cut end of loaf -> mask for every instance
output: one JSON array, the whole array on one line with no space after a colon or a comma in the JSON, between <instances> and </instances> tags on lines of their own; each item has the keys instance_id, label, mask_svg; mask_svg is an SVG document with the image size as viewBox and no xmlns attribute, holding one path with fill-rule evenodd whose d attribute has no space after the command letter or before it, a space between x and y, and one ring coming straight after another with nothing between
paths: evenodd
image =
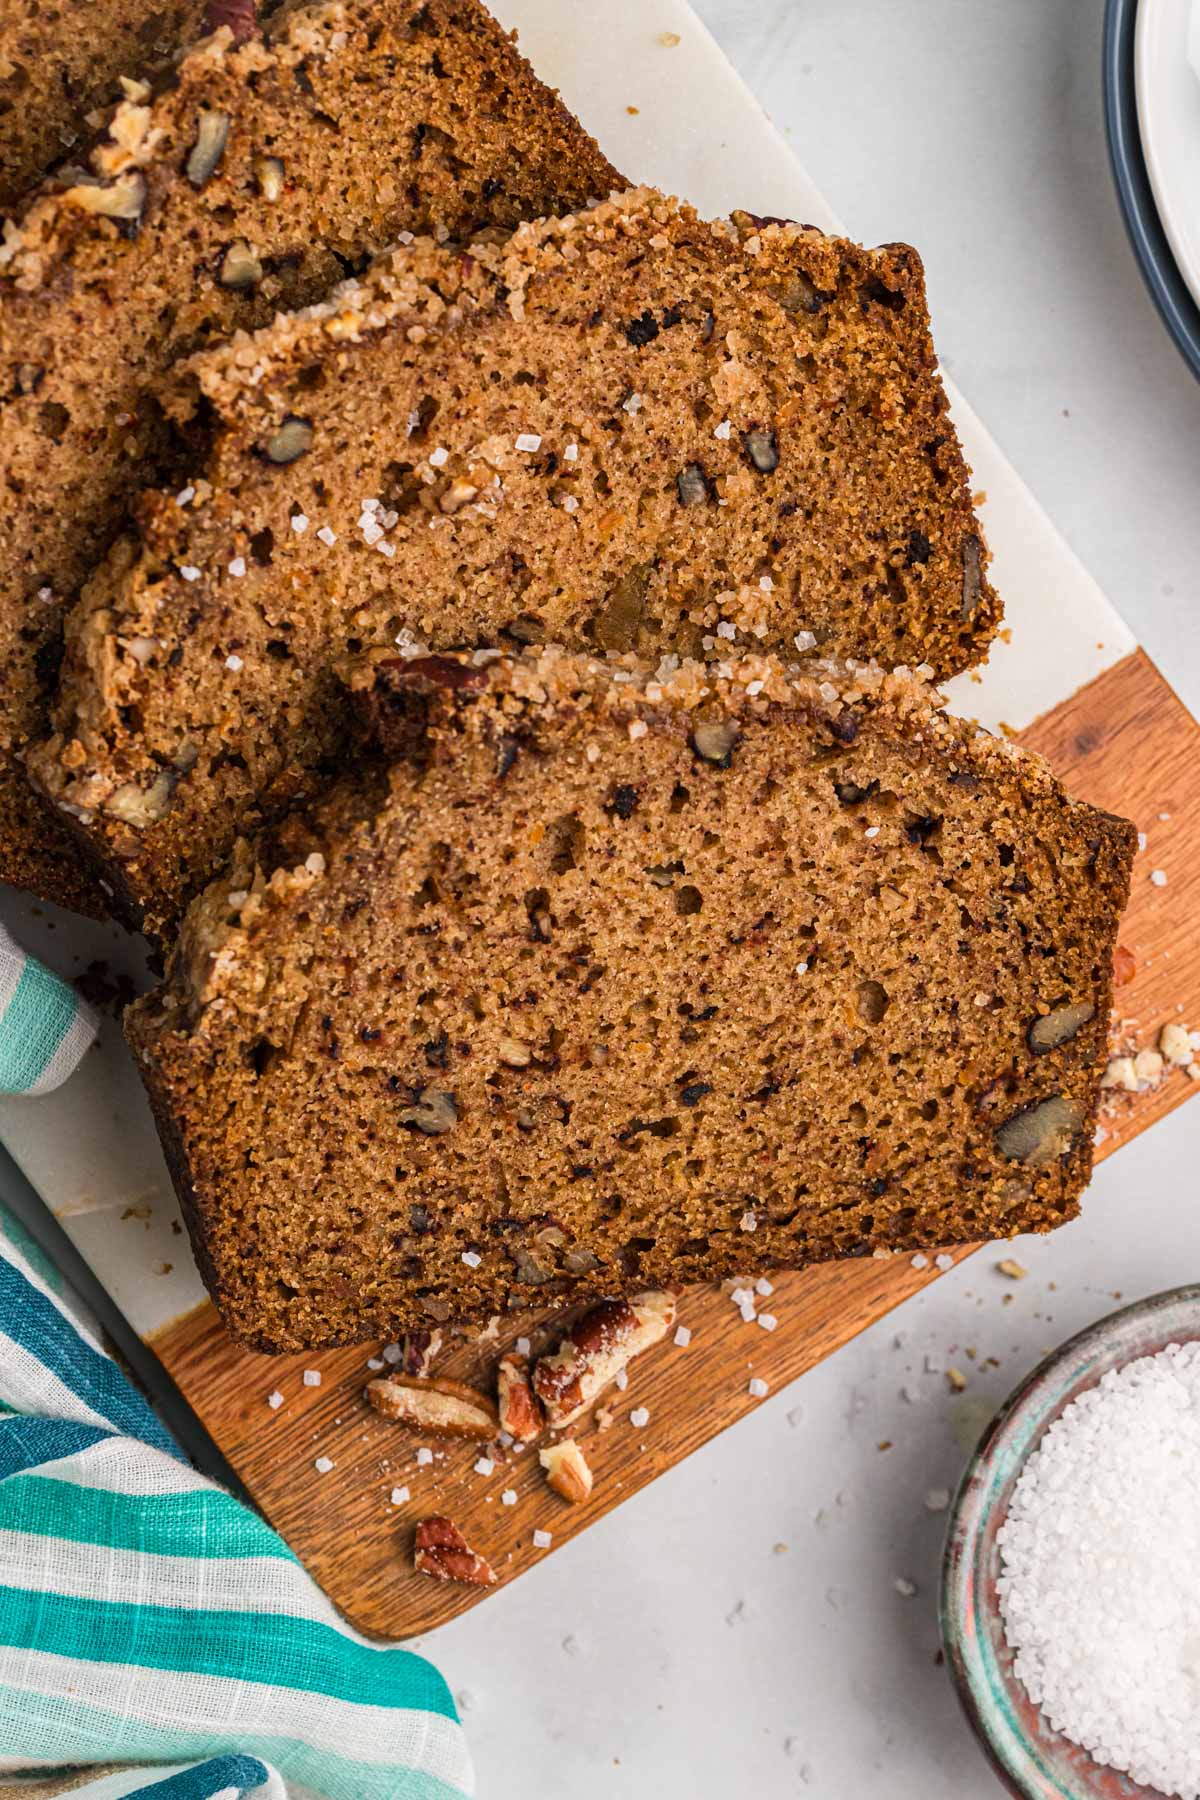
<instances>
[{"instance_id":1,"label":"cut end of loaf","mask_svg":"<svg viewBox=\"0 0 1200 1800\"><path fill-rule=\"evenodd\" d=\"M192 906L164 988L131 1010L129 1034L171 1144L193 1234L231 1330L257 1346L282 1349L354 1339L556 1299L1052 1227L1073 1214L1086 1179L1110 996L1110 961L1134 844L1127 824L1069 800L1042 761L944 718L919 679L827 663L789 672L763 657L714 672L683 664L655 670L551 653L377 660L348 669L370 731L397 760L371 763L251 850Z\"/></svg>"}]
</instances>

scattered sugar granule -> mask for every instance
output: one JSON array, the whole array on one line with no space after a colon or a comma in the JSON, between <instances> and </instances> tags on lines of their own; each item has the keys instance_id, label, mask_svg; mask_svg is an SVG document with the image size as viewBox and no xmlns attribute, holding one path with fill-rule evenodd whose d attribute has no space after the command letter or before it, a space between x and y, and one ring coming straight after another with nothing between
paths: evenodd
<instances>
[{"instance_id":1,"label":"scattered sugar granule","mask_svg":"<svg viewBox=\"0 0 1200 1800\"><path fill-rule=\"evenodd\" d=\"M906 1598L914 1597L918 1591L915 1583L906 1577L896 1577L893 1583L894 1588L897 1593Z\"/></svg>"},{"instance_id":2,"label":"scattered sugar granule","mask_svg":"<svg viewBox=\"0 0 1200 1800\"><path fill-rule=\"evenodd\" d=\"M548 1549L552 1543L552 1534L540 1528L533 1531L532 1541L535 1548Z\"/></svg>"},{"instance_id":3,"label":"scattered sugar granule","mask_svg":"<svg viewBox=\"0 0 1200 1800\"><path fill-rule=\"evenodd\" d=\"M769 1332L773 1332L777 1327L778 1321L774 1314L763 1312L758 1315L757 1322L763 1329Z\"/></svg>"},{"instance_id":4,"label":"scattered sugar granule","mask_svg":"<svg viewBox=\"0 0 1200 1800\"><path fill-rule=\"evenodd\" d=\"M562 504L562 509L569 514L573 514L578 510L579 504L578 498L573 495L569 494L564 497Z\"/></svg>"},{"instance_id":5,"label":"scattered sugar granule","mask_svg":"<svg viewBox=\"0 0 1200 1800\"><path fill-rule=\"evenodd\" d=\"M716 636L732 641L736 639L737 631L736 625L728 621L720 621L716 628Z\"/></svg>"},{"instance_id":6,"label":"scattered sugar granule","mask_svg":"<svg viewBox=\"0 0 1200 1800\"><path fill-rule=\"evenodd\" d=\"M762 1297L770 1297L774 1292L774 1286L768 1278L764 1277L760 1277L756 1279L754 1286L755 1292Z\"/></svg>"},{"instance_id":7,"label":"scattered sugar granule","mask_svg":"<svg viewBox=\"0 0 1200 1800\"><path fill-rule=\"evenodd\" d=\"M246 572L246 564L245 559L241 556L236 556L227 565L229 574L236 578L240 578L244 576Z\"/></svg>"},{"instance_id":8,"label":"scattered sugar granule","mask_svg":"<svg viewBox=\"0 0 1200 1800\"><path fill-rule=\"evenodd\" d=\"M575 461L578 457L579 451L577 443L571 442L564 447L563 454L564 460L569 461Z\"/></svg>"},{"instance_id":9,"label":"scattered sugar granule","mask_svg":"<svg viewBox=\"0 0 1200 1800\"><path fill-rule=\"evenodd\" d=\"M531 1353L531 1342L529 1338L523 1336L517 1338L515 1347L518 1354L527 1358Z\"/></svg>"},{"instance_id":10,"label":"scattered sugar granule","mask_svg":"<svg viewBox=\"0 0 1200 1800\"><path fill-rule=\"evenodd\" d=\"M292 514L290 522L292 530L299 535L303 534L307 530L309 523L308 516L302 513Z\"/></svg>"},{"instance_id":11,"label":"scattered sugar granule","mask_svg":"<svg viewBox=\"0 0 1200 1800\"><path fill-rule=\"evenodd\" d=\"M863 836L867 839L872 840L880 834L881 827L877 825L873 825L865 829Z\"/></svg>"},{"instance_id":12,"label":"scattered sugar granule","mask_svg":"<svg viewBox=\"0 0 1200 1800\"><path fill-rule=\"evenodd\" d=\"M396 1486L391 1489L390 1500L391 1504L398 1506L407 1503L410 1497L410 1489L406 1486Z\"/></svg>"},{"instance_id":13,"label":"scattered sugar granule","mask_svg":"<svg viewBox=\"0 0 1200 1800\"><path fill-rule=\"evenodd\" d=\"M324 525L317 529L316 537L331 548L337 541L337 535L328 525Z\"/></svg>"},{"instance_id":14,"label":"scattered sugar granule","mask_svg":"<svg viewBox=\"0 0 1200 1800\"><path fill-rule=\"evenodd\" d=\"M473 1250L467 1250L462 1253L461 1260L465 1266L473 1269L479 1267L482 1261L481 1254Z\"/></svg>"},{"instance_id":15,"label":"scattered sugar granule","mask_svg":"<svg viewBox=\"0 0 1200 1800\"><path fill-rule=\"evenodd\" d=\"M799 976L806 974L809 968L809 963L807 959L797 964L794 973Z\"/></svg>"},{"instance_id":16,"label":"scattered sugar granule","mask_svg":"<svg viewBox=\"0 0 1200 1800\"><path fill-rule=\"evenodd\" d=\"M242 658L235 653L230 653L225 659L225 667L232 672L239 672L244 666Z\"/></svg>"},{"instance_id":17,"label":"scattered sugar granule","mask_svg":"<svg viewBox=\"0 0 1200 1800\"><path fill-rule=\"evenodd\" d=\"M648 727L644 720L632 720L628 726L628 736L631 741L637 741L646 736L648 732Z\"/></svg>"},{"instance_id":18,"label":"scattered sugar granule","mask_svg":"<svg viewBox=\"0 0 1200 1800\"><path fill-rule=\"evenodd\" d=\"M732 428L730 420L726 419L720 422L714 429L714 437L723 441L730 439Z\"/></svg>"},{"instance_id":19,"label":"scattered sugar granule","mask_svg":"<svg viewBox=\"0 0 1200 1800\"><path fill-rule=\"evenodd\" d=\"M929 1259L924 1253L918 1252L911 1257L911 1267L915 1270L926 1270L929 1266Z\"/></svg>"},{"instance_id":20,"label":"scattered sugar granule","mask_svg":"<svg viewBox=\"0 0 1200 1800\"><path fill-rule=\"evenodd\" d=\"M925 1495L924 1502L926 1509L932 1512L943 1512L949 1507L951 1495L948 1489L944 1487L937 1487L928 1489Z\"/></svg>"},{"instance_id":21,"label":"scattered sugar granule","mask_svg":"<svg viewBox=\"0 0 1200 1800\"><path fill-rule=\"evenodd\" d=\"M194 582L200 578L201 572L199 568L193 565L183 565L179 567L179 573L182 578L190 582Z\"/></svg>"},{"instance_id":22,"label":"scattered sugar granule","mask_svg":"<svg viewBox=\"0 0 1200 1800\"><path fill-rule=\"evenodd\" d=\"M1168 877L1165 871L1161 869L1154 869L1150 874L1149 878L1152 884L1158 887L1165 887L1168 883Z\"/></svg>"},{"instance_id":23,"label":"scattered sugar granule","mask_svg":"<svg viewBox=\"0 0 1200 1800\"><path fill-rule=\"evenodd\" d=\"M482 1476L489 1476L494 1472L495 1466L494 1460L482 1455L474 1464L474 1472Z\"/></svg>"},{"instance_id":24,"label":"scattered sugar granule","mask_svg":"<svg viewBox=\"0 0 1200 1800\"><path fill-rule=\"evenodd\" d=\"M681 1347L686 1347L690 1344L692 1335L690 1328L680 1324L676 1329L673 1341L676 1346Z\"/></svg>"},{"instance_id":25,"label":"scattered sugar granule","mask_svg":"<svg viewBox=\"0 0 1200 1800\"><path fill-rule=\"evenodd\" d=\"M267 1398L267 1404L272 1410L276 1410L284 1403L284 1395L280 1391L276 1389L269 1394Z\"/></svg>"},{"instance_id":26,"label":"scattered sugar granule","mask_svg":"<svg viewBox=\"0 0 1200 1800\"><path fill-rule=\"evenodd\" d=\"M324 855L319 852L312 852L306 857L304 865L306 871L315 875L322 875L325 871L326 865Z\"/></svg>"},{"instance_id":27,"label":"scattered sugar granule","mask_svg":"<svg viewBox=\"0 0 1200 1800\"><path fill-rule=\"evenodd\" d=\"M428 460L432 467L443 467L449 461L449 452L447 448L442 446L437 446L430 454ZM518 439L518 448L523 447Z\"/></svg>"},{"instance_id":28,"label":"scattered sugar granule","mask_svg":"<svg viewBox=\"0 0 1200 1800\"><path fill-rule=\"evenodd\" d=\"M415 1459L417 1465L422 1467L430 1465L434 1459L433 1450L426 1446L421 1446L416 1450Z\"/></svg>"},{"instance_id":29,"label":"scattered sugar granule","mask_svg":"<svg viewBox=\"0 0 1200 1800\"><path fill-rule=\"evenodd\" d=\"M744 1212L739 1222L739 1227L743 1232L752 1233L757 1230L757 1218L754 1212L749 1210Z\"/></svg>"},{"instance_id":30,"label":"scattered sugar granule","mask_svg":"<svg viewBox=\"0 0 1200 1800\"><path fill-rule=\"evenodd\" d=\"M322 1379L321 1372L314 1369L304 1369L302 1377L303 1385L307 1387L320 1387Z\"/></svg>"},{"instance_id":31,"label":"scattered sugar granule","mask_svg":"<svg viewBox=\"0 0 1200 1800\"><path fill-rule=\"evenodd\" d=\"M1163 811L1158 814L1158 818L1160 822L1169 822L1171 819L1171 813Z\"/></svg>"},{"instance_id":32,"label":"scattered sugar granule","mask_svg":"<svg viewBox=\"0 0 1200 1800\"><path fill-rule=\"evenodd\" d=\"M1200 1737L1196 1732L1200 1590L1200 1342L1190 1342L1132 1361L1083 1391L1046 1431L1020 1471L998 1539L1001 1564L996 1591L1016 1674L1030 1697L1058 1731L1143 1787L1186 1797L1200 1793Z\"/></svg>"},{"instance_id":33,"label":"scattered sugar granule","mask_svg":"<svg viewBox=\"0 0 1200 1800\"><path fill-rule=\"evenodd\" d=\"M399 1363L403 1355L402 1346L397 1342L387 1344L383 1347L382 1356L386 1363L393 1364Z\"/></svg>"},{"instance_id":34,"label":"scattered sugar granule","mask_svg":"<svg viewBox=\"0 0 1200 1800\"><path fill-rule=\"evenodd\" d=\"M504 1506L514 1506L517 1502L518 1496L516 1490L507 1487L501 1494L501 1501Z\"/></svg>"},{"instance_id":35,"label":"scattered sugar granule","mask_svg":"<svg viewBox=\"0 0 1200 1800\"><path fill-rule=\"evenodd\" d=\"M328 1473L333 1469L335 1465L332 1459L325 1455L321 1455L316 1458L313 1465L316 1471L322 1474Z\"/></svg>"},{"instance_id":36,"label":"scattered sugar granule","mask_svg":"<svg viewBox=\"0 0 1200 1800\"><path fill-rule=\"evenodd\" d=\"M757 1316L755 1304L752 1298L748 1298L741 1305L739 1309L743 1323L749 1323L754 1322Z\"/></svg>"},{"instance_id":37,"label":"scattered sugar granule","mask_svg":"<svg viewBox=\"0 0 1200 1800\"><path fill-rule=\"evenodd\" d=\"M629 1416L629 1422L636 1429L642 1429L649 1421L650 1416L649 1411L646 1407L642 1406L632 1410Z\"/></svg>"},{"instance_id":38,"label":"scattered sugar granule","mask_svg":"<svg viewBox=\"0 0 1200 1800\"><path fill-rule=\"evenodd\" d=\"M1137 844L1139 853L1144 853L1148 842L1147 834L1143 831L1137 832Z\"/></svg>"},{"instance_id":39,"label":"scattered sugar granule","mask_svg":"<svg viewBox=\"0 0 1200 1800\"><path fill-rule=\"evenodd\" d=\"M373 1372L377 1373L381 1371L385 1368L385 1363L381 1357L372 1357L367 1359L367 1368Z\"/></svg>"},{"instance_id":40,"label":"scattered sugar granule","mask_svg":"<svg viewBox=\"0 0 1200 1800\"><path fill-rule=\"evenodd\" d=\"M940 1253L934 1259L936 1269L942 1272L946 1272L954 1266L952 1257L946 1253Z\"/></svg>"},{"instance_id":41,"label":"scattered sugar granule","mask_svg":"<svg viewBox=\"0 0 1200 1800\"><path fill-rule=\"evenodd\" d=\"M637 393L631 393L622 404L624 410L631 415L636 415L643 403L643 397Z\"/></svg>"},{"instance_id":42,"label":"scattered sugar granule","mask_svg":"<svg viewBox=\"0 0 1200 1800\"><path fill-rule=\"evenodd\" d=\"M193 485L186 485L176 496L176 505L181 508L186 507L195 496L196 490Z\"/></svg>"},{"instance_id":43,"label":"scattered sugar granule","mask_svg":"<svg viewBox=\"0 0 1200 1800\"><path fill-rule=\"evenodd\" d=\"M751 1377L746 1390L753 1398L765 1398L769 1391L768 1383L760 1377Z\"/></svg>"},{"instance_id":44,"label":"scattered sugar granule","mask_svg":"<svg viewBox=\"0 0 1200 1800\"><path fill-rule=\"evenodd\" d=\"M615 1384L620 1391L625 1391L628 1386L628 1371L625 1369L619 1369L614 1377Z\"/></svg>"},{"instance_id":45,"label":"scattered sugar granule","mask_svg":"<svg viewBox=\"0 0 1200 1800\"><path fill-rule=\"evenodd\" d=\"M515 447L518 451L532 453L537 451L541 448L542 439L539 434L531 433L522 433L515 438Z\"/></svg>"}]
</instances>

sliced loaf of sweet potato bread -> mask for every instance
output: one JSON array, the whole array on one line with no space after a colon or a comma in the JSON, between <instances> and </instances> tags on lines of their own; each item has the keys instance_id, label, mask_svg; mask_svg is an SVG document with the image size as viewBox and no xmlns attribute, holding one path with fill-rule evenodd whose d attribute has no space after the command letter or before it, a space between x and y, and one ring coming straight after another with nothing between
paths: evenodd
<instances>
[{"instance_id":1,"label":"sliced loaf of sweet potato bread","mask_svg":"<svg viewBox=\"0 0 1200 1800\"><path fill-rule=\"evenodd\" d=\"M195 47L148 102L122 104L87 173L65 174L40 191L6 230L0 250L0 665L0 877L59 899L69 879L64 848L50 845L13 764L25 742L45 729L45 701L57 667L61 608L116 535L135 490L171 476L173 451L154 392L165 369L183 352L316 299L407 230L451 237L584 203L611 190L617 173L477 0L328 0L284 7L267 22L264 35L236 45L225 27Z\"/></svg>"},{"instance_id":2,"label":"sliced loaf of sweet potato bread","mask_svg":"<svg viewBox=\"0 0 1200 1800\"><path fill-rule=\"evenodd\" d=\"M1068 798L1044 761L943 716L915 677L823 663L789 671L769 658L647 669L551 652L368 659L349 676L387 759L370 761L237 857L190 908L164 984L126 1016L205 1276L235 1336L277 1351L362 1339L520 1305L1047 1229L1072 1216L1088 1176L1111 993L1111 957L1136 841L1129 824Z\"/></svg>"},{"instance_id":3,"label":"sliced loaf of sweet potato bread","mask_svg":"<svg viewBox=\"0 0 1200 1800\"><path fill-rule=\"evenodd\" d=\"M213 434L180 493L147 497L139 537L119 544L72 617L53 736L31 763L44 790L79 819L127 913L161 933L242 832L277 814L343 754L346 727L333 666L345 651L412 637L434 648L512 640L657 654L710 654L729 641L790 651L794 642L948 673L982 657L999 616L961 458L933 360L919 259L902 245L871 252L800 225L703 221L689 208L645 189L460 250L423 240L394 252L324 305L211 349L186 365L180 399Z\"/></svg>"}]
</instances>

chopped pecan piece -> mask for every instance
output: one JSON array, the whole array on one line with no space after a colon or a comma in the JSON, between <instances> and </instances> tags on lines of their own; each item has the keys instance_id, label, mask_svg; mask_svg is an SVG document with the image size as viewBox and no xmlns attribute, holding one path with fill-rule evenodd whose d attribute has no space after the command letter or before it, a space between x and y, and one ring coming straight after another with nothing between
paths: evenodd
<instances>
[{"instance_id":1,"label":"chopped pecan piece","mask_svg":"<svg viewBox=\"0 0 1200 1800\"><path fill-rule=\"evenodd\" d=\"M494 1436L498 1428L496 1407L488 1396L467 1384L447 1379L397 1375L373 1380L366 1385L365 1396L373 1408L394 1422L437 1435L484 1441Z\"/></svg>"},{"instance_id":2,"label":"chopped pecan piece","mask_svg":"<svg viewBox=\"0 0 1200 1800\"><path fill-rule=\"evenodd\" d=\"M544 1422L530 1382L528 1357L509 1352L499 1360L497 1375L499 1426L521 1444L532 1442L542 1433Z\"/></svg>"},{"instance_id":3,"label":"chopped pecan piece","mask_svg":"<svg viewBox=\"0 0 1200 1800\"><path fill-rule=\"evenodd\" d=\"M603 1300L575 1321L557 1349L537 1362L533 1376L533 1389L544 1408L549 1426L559 1429L577 1419L633 1357L660 1340L675 1323L676 1307L674 1296L658 1289L640 1293L629 1300Z\"/></svg>"},{"instance_id":4,"label":"chopped pecan piece","mask_svg":"<svg viewBox=\"0 0 1200 1800\"><path fill-rule=\"evenodd\" d=\"M434 1515L421 1521L416 1528L414 1548L414 1570L435 1579L455 1581L469 1585L490 1586L497 1582L497 1575L485 1558L470 1548L458 1527L446 1515Z\"/></svg>"},{"instance_id":5,"label":"chopped pecan piece","mask_svg":"<svg viewBox=\"0 0 1200 1800\"><path fill-rule=\"evenodd\" d=\"M434 1360L442 1347L443 1333L438 1328L428 1331L411 1332L405 1335L402 1341L402 1351L399 1368L404 1377L426 1377Z\"/></svg>"},{"instance_id":6,"label":"chopped pecan piece","mask_svg":"<svg viewBox=\"0 0 1200 1800\"><path fill-rule=\"evenodd\" d=\"M548 1485L566 1501L579 1505L590 1497L593 1485L593 1474L580 1447L574 1440L566 1439L539 1450L539 1460L546 1473Z\"/></svg>"}]
</instances>

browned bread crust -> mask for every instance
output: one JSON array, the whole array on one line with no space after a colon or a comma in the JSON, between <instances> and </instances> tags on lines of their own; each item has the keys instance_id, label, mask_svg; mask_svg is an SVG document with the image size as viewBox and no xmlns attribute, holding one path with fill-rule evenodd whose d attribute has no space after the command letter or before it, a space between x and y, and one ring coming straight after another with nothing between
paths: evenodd
<instances>
[{"instance_id":1,"label":"browned bread crust","mask_svg":"<svg viewBox=\"0 0 1200 1800\"><path fill-rule=\"evenodd\" d=\"M999 616L964 468L934 364L919 259L902 245L871 252L800 225L700 221L691 209L644 188L459 252L424 239L391 254L325 305L211 349L186 365L180 404L214 421L212 450L189 466L183 503L166 493L144 503L140 539L119 544L72 616L53 736L30 762L43 791L75 813L131 913L161 934L242 832L278 814L343 754L345 723L332 665L344 651L409 634L435 648L518 639L657 655L714 653L728 638L789 653L795 641L950 673L983 656Z\"/></svg>"},{"instance_id":2,"label":"browned bread crust","mask_svg":"<svg viewBox=\"0 0 1200 1800\"><path fill-rule=\"evenodd\" d=\"M117 533L138 487L172 477L174 448L155 397L156 384L176 357L240 327L261 325L280 308L307 304L407 229L455 236L584 202L620 178L477 0L329 0L281 10L260 37L234 47L226 29L196 45L153 99L119 106L93 169L46 183L5 232L0 248L0 667L0 759L43 731L63 607ZM29 809L11 795L12 769L0 774L0 878L45 887L54 877L31 874L43 845L24 836Z\"/></svg>"},{"instance_id":3,"label":"browned bread crust","mask_svg":"<svg viewBox=\"0 0 1200 1800\"><path fill-rule=\"evenodd\" d=\"M362 1339L529 1303L1047 1229L1072 1216L1087 1180L1111 992L1110 962L1136 841L1129 824L1068 799L1044 762L938 713L918 680L824 663L788 673L767 658L649 670L546 654L370 660L349 675L395 762L365 765L237 860L191 907L163 987L131 1008L127 1029L161 1126L203 1271L234 1335L257 1348L284 1350Z\"/></svg>"}]
</instances>

